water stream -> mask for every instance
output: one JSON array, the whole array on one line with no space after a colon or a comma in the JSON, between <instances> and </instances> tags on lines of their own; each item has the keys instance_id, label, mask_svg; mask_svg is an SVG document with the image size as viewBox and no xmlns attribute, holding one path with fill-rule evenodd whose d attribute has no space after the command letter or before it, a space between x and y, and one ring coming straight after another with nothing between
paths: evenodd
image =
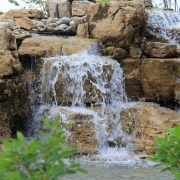
<instances>
[{"instance_id":1,"label":"water stream","mask_svg":"<svg viewBox=\"0 0 180 180\"><path fill-rule=\"evenodd\" d=\"M147 18L148 24L147 33L150 34L157 34L161 36L163 38L171 43L177 44L180 45L180 37L179 39L180 33L180 12L168 10L157 9L153 9L151 10L147 10L148 14L148 20Z\"/></svg>"}]
</instances>

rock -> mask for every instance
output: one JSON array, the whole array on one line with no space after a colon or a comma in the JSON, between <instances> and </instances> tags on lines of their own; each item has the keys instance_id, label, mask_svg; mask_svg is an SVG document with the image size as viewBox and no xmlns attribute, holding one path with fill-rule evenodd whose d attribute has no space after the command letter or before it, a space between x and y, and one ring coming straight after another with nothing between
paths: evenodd
<instances>
[{"instance_id":1,"label":"rock","mask_svg":"<svg viewBox=\"0 0 180 180\"><path fill-rule=\"evenodd\" d=\"M57 116L61 113L62 124L71 123L72 125L68 130L67 143L73 147L74 148L79 150L81 154L97 153L98 151L98 142L95 127L93 111L89 112L84 108L84 112L81 112L77 109L76 113L68 108L64 107L62 108L56 108L56 112L53 113ZM50 119L48 118L54 119L54 117L52 117L52 110L50 107L46 107L43 109L43 113L39 116L42 116L48 119ZM47 131L46 127L42 125L41 126L41 130L46 131Z\"/></svg>"},{"instance_id":2,"label":"rock","mask_svg":"<svg viewBox=\"0 0 180 180\"><path fill-rule=\"evenodd\" d=\"M127 58L128 54L124 49L120 48L115 48L115 50L114 50L112 58L115 59L119 60L122 59Z\"/></svg>"},{"instance_id":3,"label":"rock","mask_svg":"<svg viewBox=\"0 0 180 180\"><path fill-rule=\"evenodd\" d=\"M46 27L46 31L48 31L53 32L55 27L56 27L56 24L54 23L50 23L52 24L47 24Z\"/></svg>"},{"instance_id":4,"label":"rock","mask_svg":"<svg viewBox=\"0 0 180 180\"><path fill-rule=\"evenodd\" d=\"M115 46L109 46L111 47L107 47L106 50L106 54L110 55L111 56L112 56L115 48L113 47Z\"/></svg>"},{"instance_id":5,"label":"rock","mask_svg":"<svg viewBox=\"0 0 180 180\"><path fill-rule=\"evenodd\" d=\"M88 115L81 113L72 113L68 118L73 125L70 129L71 133L71 135L68 142L76 149L79 149L81 153L85 153L86 154L98 152L98 141L96 135L95 129L95 125L93 121L93 115Z\"/></svg>"},{"instance_id":6,"label":"rock","mask_svg":"<svg viewBox=\"0 0 180 180\"><path fill-rule=\"evenodd\" d=\"M162 102L166 104L170 103L174 103L175 101L179 101L180 97L178 91L179 93L179 75L180 71L179 66L179 59L165 59L151 58L147 58L135 59L130 58L122 60L121 66L124 70L125 83L125 87L128 98L137 99L140 97L145 97L146 99L147 100L157 102L159 103Z\"/></svg>"},{"instance_id":7,"label":"rock","mask_svg":"<svg viewBox=\"0 0 180 180\"><path fill-rule=\"evenodd\" d=\"M21 28L20 25L14 25L12 30L20 29Z\"/></svg>"},{"instance_id":8,"label":"rock","mask_svg":"<svg viewBox=\"0 0 180 180\"><path fill-rule=\"evenodd\" d=\"M15 20L9 19L4 19L3 22L7 22L10 26L15 26L16 25L14 21ZM12 29L12 28L11 27L11 29Z\"/></svg>"},{"instance_id":9,"label":"rock","mask_svg":"<svg viewBox=\"0 0 180 180\"><path fill-rule=\"evenodd\" d=\"M27 98L27 89L26 82L24 82L21 78L16 76L12 78L0 79L0 130L0 143L1 145L3 139L8 139L11 137L16 135L17 131L21 131L21 132L25 133L26 129L26 125L25 120L29 115L29 110Z\"/></svg>"},{"instance_id":10,"label":"rock","mask_svg":"<svg viewBox=\"0 0 180 180\"><path fill-rule=\"evenodd\" d=\"M46 27L45 25L44 28L39 27L36 29L40 32L41 32L45 31Z\"/></svg>"},{"instance_id":11,"label":"rock","mask_svg":"<svg viewBox=\"0 0 180 180\"><path fill-rule=\"evenodd\" d=\"M31 37L31 33L30 35L29 31L26 31L22 29L17 29L13 31L13 33L15 36L17 40L22 40L26 38Z\"/></svg>"},{"instance_id":12,"label":"rock","mask_svg":"<svg viewBox=\"0 0 180 180\"><path fill-rule=\"evenodd\" d=\"M78 25L76 35L80 37L88 38L89 36L88 27L88 23L83 23L85 24L80 24Z\"/></svg>"},{"instance_id":13,"label":"rock","mask_svg":"<svg viewBox=\"0 0 180 180\"><path fill-rule=\"evenodd\" d=\"M148 32L146 32L146 35L145 35L148 41L153 42L159 42L166 43L170 43L170 41L161 35L154 33L153 34Z\"/></svg>"},{"instance_id":14,"label":"rock","mask_svg":"<svg viewBox=\"0 0 180 180\"><path fill-rule=\"evenodd\" d=\"M52 56L61 55L62 53L62 49L65 54L72 54L81 51L81 52L86 50L90 47L93 42L97 42L97 40L91 39L87 39L75 37L66 38L50 36L34 36L36 37L28 38L24 39L18 50L19 56L25 56L23 55L33 56L37 56L41 57L48 56Z\"/></svg>"},{"instance_id":15,"label":"rock","mask_svg":"<svg viewBox=\"0 0 180 180\"><path fill-rule=\"evenodd\" d=\"M154 152L157 150L152 145L156 142L155 138L158 137L164 137L164 135L168 133L166 133L166 128L171 128L175 126L180 125L180 114L167 108L160 107L159 105L152 103L139 103L133 107L128 108L123 110L121 114L121 121L123 130L129 135L130 135L133 141L133 142L139 151Z\"/></svg>"},{"instance_id":16,"label":"rock","mask_svg":"<svg viewBox=\"0 0 180 180\"><path fill-rule=\"evenodd\" d=\"M49 17L47 20L48 23L56 23L58 20L58 18L55 18Z\"/></svg>"},{"instance_id":17,"label":"rock","mask_svg":"<svg viewBox=\"0 0 180 180\"><path fill-rule=\"evenodd\" d=\"M16 41L15 37L12 33L12 32L9 28L9 24L4 22L0 22L0 50L8 50L16 48L17 44L16 46Z\"/></svg>"},{"instance_id":18,"label":"rock","mask_svg":"<svg viewBox=\"0 0 180 180\"><path fill-rule=\"evenodd\" d=\"M36 18L38 19L43 18L45 17L42 11L35 9L12 9L2 15L0 17L0 21L2 21L4 19L11 19L24 17L31 18Z\"/></svg>"},{"instance_id":19,"label":"rock","mask_svg":"<svg viewBox=\"0 0 180 180\"><path fill-rule=\"evenodd\" d=\"M129 48L129 55L131 58L135 58L136 59L140 58L142 54L142 51L139 47L131 46Z\"/></svg>"},{"instance_id":20,"label":"rock","mask_svg":"<svg viewBox=\"0 0 180 180\"><path fill-rule=\"evenodd\" d=\"M88 1L73 1L72 4L72 16L83 17L81 16L97 15L94 13L97 13L99 7L99 3L96 4L92 2Z\"/></svg>"},{"instance_id":21,"label":"rock","mask_svg":"<svg viewBox=\"0 0 180 180\"><path fill-rule=\"evenodd\" d=\"M47 7L46 11L48 12L49 17L54 18L59 18L58 13L58 2L55 0L51 1L53 0L49 1L45 4L47 4L46 9Z\"/></svg>"},{"instance_id":22,"label":"rock","mask_svg":"<svg viewBox=\"0 0 180 180\"><path fill-rule=\"evenodd\" d=\"M72 20L68 17L65 17L61 18L58 22L57 20L57 25L59 25L64 24L69 25L69 24L71 21Z\"/></svg>"},{"instance_id":23,"label":"rock","mask_svg":"<svg viewBox=\"0 0 180 180\"><path fill-rule=\"evenodd\" d=\"M4 144L3 143L3 140L7 140L11 138L12 135L10 127L11 126L7 127L0 126L0 133L1 131L0 135L1 133L0 138L0 145ZM1 151L1 146L0 149Z\"/></svg>"},{"instance_id":24,"label":"rock","mask_svg":"<svg viewBox=\"0 0 180 180\"><path fill-rule=\"evenodd\" d=\"M73 3L72 15L75 16L81 16L86 15L89 25L90 37L99 39L107 46L113 46L124 49L128 48L131 44L136 44L134 45L141 43L141 41L144 35L146 27L146 21L144 15L145 10L143 5L138 3L121 1L119 2L113 1L109 3L93 4L92 6L91 4L87 5L85 11L81 11L80 7L74 7L74 4L79 4L79 6L82 6L80 2Z\"/></svg>"},{"instance_id":25,"label":"rock","mask_svg":"<svg viewBox=\"0 0 180 180\"><path fill-rule=\"evenodd\" d=\"M176 54L177 45L175 44L162 43L158 42L146 42L143 47L143 51L147 56L152 57L163 58L174 57Z\"/></svg>"},{"instance_id":26,"label":"rock","mask_svg":"<svg viewBox=\"0 0 180 180\"><path fill-rule=\"evenodd\" d=\"M81 24L85 23L84 18L83 17L79 17L75 16L76 17L71 17L71 20L73 20L75 24L76 29L78 25Z\"/></svg>"},{"instance_id":27,"label":"rock","mask_svg":"<svg viewBox=\"0 0 180 180\"><path fill-rule=\"evenodd\" d=\"M13 58L13 55L12 57L10 50L9 52L7 51L3 53L1 51L0 60L0 78L12 75L16 75L20 73L21 72L21 68L19 60Z\"/></svg>"},{"instance_id":28,"label":"rock","mask_svg":"<svg viewBox=\"0 0 180 180\"><path fill-rule=\"evenodd\" d=\"M35 25L36 28L40 27L43 28L45 27L45 24L43 22L39 21L37 21Z\"/></svg>"},{"instance_id":29,"label":"rock","mask_svg":"<svg viewBox=\"0 0 180 180\"><path fill-rule=\"evenodd\" d=\"M59 1L58 2L58 12L59 18L66 17L71 17L71 5L70 1L66 0L61 0Z\"/></svg>"},{"instance_id":30,"label":"rock","mask_svg":"<svg viewBox=\"0 0 180 180\"><path fill-rule=\"evenodd\" d=\"M14 18L16 24L19 25L20 25L21 28L27 30L29 30L33 28L34 26L34 24L32 20L28 18L24 17L22 18Z\"/></svg>"},{"instance_id":31,"label":"rock","mask_svg":"<svg viewBox=\"0 0 180 180\"><path fill-rule=\"evenodd\" d=\"M65 0L52 0L48 1L46 8L47 8L47 11L50 17L55 18L61 18L65 16L67 17L71 17L71 3L69 1Z\"/></svg>"},{"instance_id":32,"label":"rock","mask_svg":"<svg viewBox=\"0 0 180 180\"><path fill-rule=\"evenodd\" d=\"M56 27L55 27L54 31L56 31L65 32L67 27L69 26L65 24L62 24L58 26Z\"/></svg>"}]
</instances>

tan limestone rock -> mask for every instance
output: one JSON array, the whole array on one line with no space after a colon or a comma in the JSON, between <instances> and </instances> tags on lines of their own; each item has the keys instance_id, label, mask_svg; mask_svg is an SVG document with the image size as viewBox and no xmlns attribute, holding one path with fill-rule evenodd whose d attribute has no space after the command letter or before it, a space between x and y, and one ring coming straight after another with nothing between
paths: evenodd
<instances>
[{"instance_id":1,"label":"tan limestone rock","mask_svg":"<svg viewBox=\"0 0 180 180\"><path fill-rule=\"evenodd\" d=\"M73 147L74 148L79 150L81 154L97 153L98 151L98 143L94 120L93 114L92 110L91 113L86 111L88 110L83 109L83 112L80 110L73 111L73 110L67 107L57 107L53 114L52 115L52 111L51 107L45 107L41 115L47 119L52 120L60 114L61 116L61 125L68 123L72 124L72 126L66 130L68 131L67 135L67 143ZM47 128L42 124L41 123L41 128L43 131L47 131Z\"/></svg>"},{"instance_id":2,"label":"tan limestone rock","mask_svg":"<svg viewBox=\"0 0 180 180\"><path fill-rule=\"evenodd\" d=\"M125 81L125 87L126 93L128 97L128 98L135 99L139 98L144 96L144 94L141 81L140 66L141 68L141 61L140 59L136 59L129 58L122 60L121 65L123 69L123 74L125 78L124 83Z\"/></svg>"},{"instance_id":3,"label":"tan limestone rock","mask_svg":"<svg viewBox=\"0 0 180 180\"><path fill-rule=\"evenodd\" d=\"M143 47L143 50L144 54L145 54L150 57L163 58L173 57L177 55L176 54L177 45L175 44L162 43L158 42L146 42Z\"/></svg>"},{"instance_id":4,"label":"tan limestone rock","mask_svg":"<svg viewBox=\"0 0 180 180\"><path fill-rule=\"evenodd\" d=\"M141 43L141 41L144 35L146 27L146 21L144 15L145 10L143 5L139 3L122 1L118 2L113 1L109 3L106 3L96 4L95 7L100 6L97 8L91 8L88 12L88 7L87 10L86 15L89 22L90 36L93 38L97 38L99 39L108 46L113 46L122 48L126 48L130 46L132 44L137 44ZM78 15L84 15L84 10L83 13L82 13ZM73 10L72 13L73 15Z\"/></svg>"},{"instance_id":5,"label":"tan limestone rock","mask_svg":"<svg viewBox=\"0 0 180 180\"><path fill-rule=\"evenodd\" d=\"M98 142L96 137L95 126L93 120L93 115L88 115L81 113L72 113L68 118L73 125L72 126L70 129L71 133L71 135L68 139L68 141L75 149L79 149L81 153L85 153L86 154L98 152Z\"/></svg>"},{"instance_id":6,"label":"tan limestone rock","mask_svg":"<svg viewBox=\"0 0 180 180\"><path fill-rule=\"evenodd\" d=\"M12 55L11 56L11 52L3 52L5 53L1 53L0 56L0 77L3 77L12 75L16 75L20 73L21 72L21 68L19 60L14 59Z\"/></svg>"},{"instance_id":7,"label":"tan limestone rock","mask_svg":"<svg viewBox=\"0 0 180 180\"><path fill-rule=\"evenodd\" d=\"M9 28L9 24L5 22L0 22L0 50L8 50L14 47L15 49L16 47L16 41L15 37L12 33L12 32Z\"/></svg>"},{"instance_id":8,"label":"tan limestone rock","mask_svg":"<svg viewBox=\"0 0 180 180\"><path fill-rule=\"evenodd\" d=\"M89 37L88 27L88 23L83 23L85 24L80 24L78 25L76 34L78 37L82 37L87 38Z\"/></svg>"},{"instance_id":9,"label":"tan limestone rock","mask_svg":"<svg viewBox=\"0 0 180 180\"><path fill-rule=\"evenodd\" d=\"M65 38L60 37L40 36L35 36L31 38L25 38L27 39L23 40L18 50L20 56L26 55L33 56L38 56L42 57L47 56L52 56L61 55L63 50L63 53L67 54L67 55L79 52L82 52L86 50L91 46L93 42L97 42L97 40L92 39L88 39L75 37Z\"/></svg>"},{"instance_id":10,"label":"tan limestone rock","mask_svg":"<svg viewBox=\"0 0 180 180\"><path fill-rule=\"evenodd\" d=\"M142 151L151 152L155 152L156 149L152 146L156 142L155 138L158 137L163 137L166 133L166 128L171 128L175 126L180 125L180 114L176 112L166 108L160 107L159 105L152 103L140 103L142 104L138 104L133 107L125 109L121 114L121 121L123 129L127 134L131 136L133 141L138 149L138 150Z\"/></svg>"},{"instance_id":11,"label":"tan limestone rock","mask_svg":"<svg viewBox=\"0 0 180 180\"><path fill-rule=\"evenodd\" d=\"M48 13L48 17L57 18L67 17L71 17L71 3L67 0L49 0L46 4L46 10Z\"/></svg>"},{"instance_id":12,"label":"tan limestone rock","mask_svg":"<svg viewBox=\"0 0 180 180\"><path fill-rule=\"evenodd\" d=\"M34 24L32 20L28 18L24 17L20 17L22 18L14 18L16 24L21 26L22 29L29 30L33 28L34 26Z\"/></svg>"},{"instance_id":13,"label":"tan limestone rock","mask_svg":"<svg viewBox=\"0 0 180 180\"><path fill-rule=\"evenodd\" d=\"M15 36L17 40L23 40L23 39L33 36L28 32L30 31L26 31L22 29L17 29L13 31L13 33Z\"/></svg>"},{"instance_id":14,"label":"tan limestone rock","mask_svg":"<svg viewBox=\"0 0 180 180\"><path fill-rule=\"evenodd\" d=\"M66 17L71 17L71 5L70 1L66 0L61 0L59 1L58 2L58 12L59 18Z\"/></svg>"},{"instance_id":15,"label":"tan limestone rock","mask_svg":"<svg viewBox=\"0 0 180 180\"><path fill-rule=\"evenodd\" d=\"M37 9L12 9L2 15L0 17L0 21L2 21L4 19L11 19L24 17L33 18L43 18L45 17L42 11L41 11Z\"/></svg>"},{"instance_id":16,"label":"tan limestone rock","mask_svg":"<svg viewBox=\"0 0 180 180\"><path fill-rule=\"evenodd\" d=\"M136 99L140 97L144 97L148 100L152 101L168 103L176 101L179 101L180 98L179 93L179 75L180 71L179 64L180 63L179 59L165 59L151 58L147 58L135 59L130 58L122 60L121 67L124 69L125 85L126 92L129 98L131 98Z\"/></svg>"},{"instance_id":17,"label":"tan limestone rock","mask_svg":"<svg viewBox=\"0 0 180 180\"><path fill-rule=\"evenodd\" d=\"M81 17L75 16L70 18L72 19L70 20L74 21L75 25L76 29L78 25L81 24L85 23L85 21L84 17Z\"/></svg>"},{"instance_id":18,"label":"tan limestone rock","mask_svg":"<svg viewBox=\"0 0 180 180\"><path fill-rule=\"evenodd\" d=\"M76 16L80 17L85 16L95 16L97 12L99 7L99 3L96 4L92 2L88 1L73 1L72 4L72 16ZM91 18L87 17L88 19L87 18L88 22L90 19Z\"/></svg>"}]
</instances>

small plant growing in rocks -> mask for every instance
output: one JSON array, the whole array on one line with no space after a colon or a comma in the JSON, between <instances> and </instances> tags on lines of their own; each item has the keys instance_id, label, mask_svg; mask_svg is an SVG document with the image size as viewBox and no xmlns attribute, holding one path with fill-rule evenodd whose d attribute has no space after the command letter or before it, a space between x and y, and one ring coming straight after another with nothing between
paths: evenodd
<instances>
[{"instance_id":1,"label":"small plant growing in rocks","mask_svg":"<svg viewBox=\"0 0 180 180\"><path fill-rule=\"evenodd\" d=\"M65 158L73 157L77 152L77 150L72 150L66 143L65 128L69 127L69 124L62 127L59 127L60 118L59 117L53 122L42 119L43 122L51 132L46 133L44 132L40 132L41 136L42 136L42 140L31 139L27 142L21 132L17 132L17 139L12 139L9 141L5 140L2 146L3 153L0 156L0 180L10 180L14 179L19 180L56 180L63 176L70 174L74 174L79 171L80 172L86 173L85 169L80 168L80 164L73 161L66 163L64 161Z\"/></svg>"},{"instance_id":2,"label":"small plant growing in rocks","mask_svg":"<svg viewBox=\"0 0 180 180\"><path fill-rule=\"evenodd\" d=\"M166 135L162 138L156 138L157 143L153 145L156 149L157 147L157 150L155 154L151 154L150 160L151 160L158 163L156 166L162 165L166 165L166 169L165 167L161 172L169 170L174 176L175 178L175 180L180 180L180 126L178 126L174 128L168 128L167 131L169 134L170 135Z\"/></svg>"}]
</instances>

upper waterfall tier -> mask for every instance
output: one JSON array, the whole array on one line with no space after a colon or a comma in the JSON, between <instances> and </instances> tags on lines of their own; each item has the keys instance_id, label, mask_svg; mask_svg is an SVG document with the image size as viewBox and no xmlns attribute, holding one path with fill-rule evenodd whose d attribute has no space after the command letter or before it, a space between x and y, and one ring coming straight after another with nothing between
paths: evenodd
<instances>
[{"instance_id":1,"label":"upper waterfall tier","mask_svg":"<svg viewBox=\"0 0 180 180\"><path fill-rule=\"evenodd\" d=\"M180 12L167 10L158 9L154 9L152 10L147 10L148 16L148 24L147 35L155 36L160 35L161 40L164 41L174 43L180 45L180 40L179 35L180 37Z\"/></svg>"},{"instance_id":2,"label":"upper waterfall tier","mask_svg":"<svg viewBox=\"0 0 180 180\"><path fill-rule=\"evenodd\" d=\"M54 102L57 104L67 104L69 103L73 105L83 106L85 104L90 103L94 103L99 105L110 104L115 101L122 101L126 99L123 81L123 72L118 63L110 58L104 57L97 55L92 54L92 48L86 52L74 54L69 56L65 55L57 57L46 58L42 58L38 63L38 69L40 78L39 87L38 85L39 99L40 103L50 103ZM97 50L97 47L93 48Z\"/></svg>"}]
</instances>

